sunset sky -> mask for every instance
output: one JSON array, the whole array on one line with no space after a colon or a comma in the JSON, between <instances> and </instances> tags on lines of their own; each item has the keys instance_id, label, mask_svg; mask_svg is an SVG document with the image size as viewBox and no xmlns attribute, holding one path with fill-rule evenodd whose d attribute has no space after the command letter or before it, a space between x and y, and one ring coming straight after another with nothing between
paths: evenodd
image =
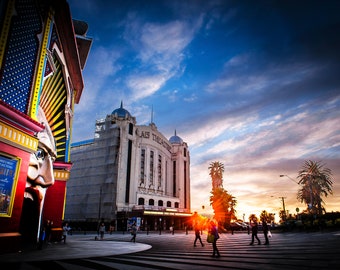
<instances>
[{"instance_id":1,"label":"sunset sky","mask_svg":"<svg viewBox=\"0 0 340 270\"><path fill-rule=\"evenodd\" d=\"M294 215L297 207L302 211L307 207L298 202L296 197L299 187L294 181L305 160L319 161L333 171L333 195L324 198L326 211L340 211L340 1L259 1L141 0L137 1L69 0L72 18L86 21L89 26L88 36L93 38L93 44L83 73L85 86L80 102L75 108L72 142L94 138L95 119L104 118L122 104L136 119L138 124L150 124L153 109L153 120L160 132L169 138L176 132L188 144L191 156L191 210L203 213L211 211L209 200L211 185L208 167L211 162L218 161L225 165L223 187L237 199L237 217L247 219L251 213L258 215L264 210L276 213L276 222L284 200L286 209ZM278 177L282 174L289 177Z\"/></svg>"}]
</instances>

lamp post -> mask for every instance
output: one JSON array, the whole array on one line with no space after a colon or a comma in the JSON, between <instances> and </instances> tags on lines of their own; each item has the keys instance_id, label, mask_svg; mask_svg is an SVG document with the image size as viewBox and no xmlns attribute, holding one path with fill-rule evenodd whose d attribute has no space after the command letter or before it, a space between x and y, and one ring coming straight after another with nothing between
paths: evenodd
<instances>
[{"instance_id":1,"label":"lamp post","mask_svg":"<svg viewBox=\"0 0 340 270\"><path fill-rule=\"evenodd\" d=\"M286 197L280 197L282 200L284 214L283 217L284 221L286 221L286 214L285 205L284 198Z\"/></svg>"}]
</instances>

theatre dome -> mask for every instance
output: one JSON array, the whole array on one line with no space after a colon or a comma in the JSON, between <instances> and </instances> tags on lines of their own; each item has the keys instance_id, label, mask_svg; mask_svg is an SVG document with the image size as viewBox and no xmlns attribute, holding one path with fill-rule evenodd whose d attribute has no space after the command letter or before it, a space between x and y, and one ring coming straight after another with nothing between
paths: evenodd
<instances>
[{"instance_id":1,"label":"theatre dome","mask_svg":"<svg viewBox=\"0 0 340 270\"><path fill-rule=\"evenodd\" d=\"M121 105L120 108L115 109L112 113L112 115L116 115L120 118L122 118L131 117L130 113L125 109L123 108L123 104L121 101Z\"/></svg>"},{"instance_id":2,"label":"theatre dome","mask_svg":"<svg viewBox=\"0 0 340 270\"><path fill-rule=\"evenodd\" d=\"M175 129L175 135L172 136L169 140L170 143L173 144L182 144L183 142L183 141L178 135L177 137L176 131Z\"/></svg>"}]
</instances>

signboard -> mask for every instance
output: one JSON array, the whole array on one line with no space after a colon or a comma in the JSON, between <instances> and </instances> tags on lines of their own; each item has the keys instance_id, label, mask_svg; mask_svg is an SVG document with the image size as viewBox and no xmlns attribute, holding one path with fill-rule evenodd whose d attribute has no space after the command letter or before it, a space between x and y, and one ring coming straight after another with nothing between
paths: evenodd
<instances>
[{"instance_id":1,"label":"signboard","mask_svg":"<svg viewBox=\"0 0 340 270\"><path fill-rule=\"evenodd\" d=\"M12 213L13 203L14 199L17 180L17 171L19 160L12 158L6 156L0 155L0 216L6 216L10 217Z\"/></svg>"}]
</instances>

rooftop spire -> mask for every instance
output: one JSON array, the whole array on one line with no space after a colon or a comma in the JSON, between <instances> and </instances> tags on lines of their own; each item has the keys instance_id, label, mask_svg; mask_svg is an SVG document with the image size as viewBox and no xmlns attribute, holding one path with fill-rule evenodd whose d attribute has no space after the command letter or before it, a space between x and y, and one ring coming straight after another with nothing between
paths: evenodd
<instances>
[{"instance_id":1,"label":"rooftop spire","mask_svg":"<svg viewBox=\"0 0 340 270\"><path fill-rule=\"evenodd\" d=\"M153 123L153 106L152 104L151 117L151 123Z\"/></svg>"}]
</instances>

